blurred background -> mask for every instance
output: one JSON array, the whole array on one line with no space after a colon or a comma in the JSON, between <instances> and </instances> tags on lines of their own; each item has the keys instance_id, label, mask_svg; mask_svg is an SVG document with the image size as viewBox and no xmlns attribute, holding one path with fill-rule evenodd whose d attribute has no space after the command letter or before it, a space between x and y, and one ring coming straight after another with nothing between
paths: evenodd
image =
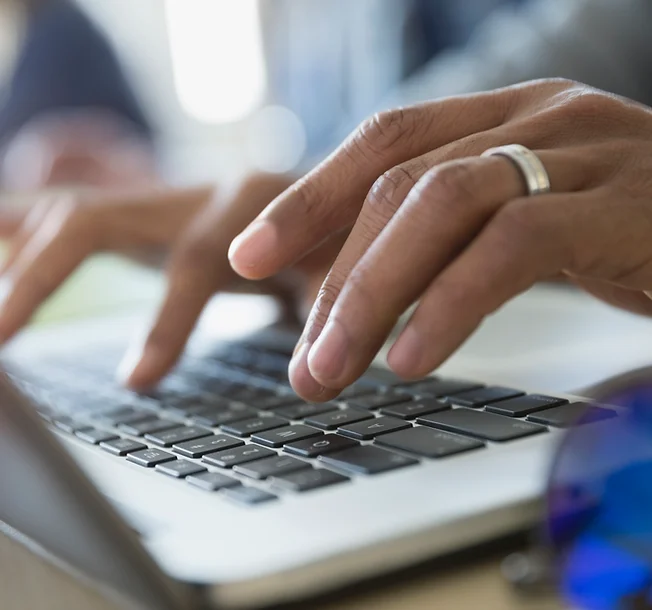
<instances>
[{"instance_id":1,"label":"blurred background","mask_svg":"<svg viewBox=\"0 0 652 610\"><path fill-rule=\"evenodd\" d=\"M522 0L226 0L0 0L3 14L0 62L6 100L12 106L0 115L0 135L5 141L25 126L64 111L111 111L153 142L166 179L187 182L231 177L250 169L285 172L300 169L332 148L355 124L379 107L398 86L443 52L464 46L487 18L504 19ZM448 80L445 88L452 93L467 87L462 76ZM6 173L15 177L14 165Z\"/></svg>"},{"instance_id":2,"label":"blurred background","mask_svg":"<svg viewBox=\"0 0 652 610\"><path fill-rule=\"evenodd\" d=\"M232 183L255 171L301 173L325 156L365 117L382 108L507 85L531 78L565 75L649 103L652 97L649 75L652 64L652 48L646 27L652 12L649 0L0 0L0 198L5 206L13 194L69 185L107 188L136 185ZM104 275L98 284L76 277L64 307L50 306L57 314L136 300L140 294L154 295L161 280L142 271L127 274L125 264L110 262L111 274L95 260Z\"/></svg>"}]
</instances>

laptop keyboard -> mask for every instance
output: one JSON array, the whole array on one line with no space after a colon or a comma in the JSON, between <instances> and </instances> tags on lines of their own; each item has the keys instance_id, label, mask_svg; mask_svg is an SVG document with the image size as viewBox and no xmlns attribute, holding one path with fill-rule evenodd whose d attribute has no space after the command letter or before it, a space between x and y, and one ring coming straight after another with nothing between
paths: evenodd
<instances>
[{"instance_id":1,"label":"laptop keyboard","mask_svg":"<svg viewBox=\"0 0 652 610\"><path fill-rule=\"evenodd\" d=\"M89 357L83 362L59 362L13 375L19 386L32 398L40 415L57 430L130 463L210 493L218 493L242 505L260 505L283 497L354 481L357 476L374 476L436 460L482 450L574 424L579 418L591 422L617 416L614 410L550 396L530 395L513 388L489 387L467 380L432 378L408 383L383 370L371 370L360 382L345 390L337 400L324 404L308 404L292 393L287 376L290 354L280 349L248 343L224 344L214 355L200 359L186 358L178 370L149 395L137 395L119 387L113 379L116 361L106 356Z\"/></svg>"}]
</instances>

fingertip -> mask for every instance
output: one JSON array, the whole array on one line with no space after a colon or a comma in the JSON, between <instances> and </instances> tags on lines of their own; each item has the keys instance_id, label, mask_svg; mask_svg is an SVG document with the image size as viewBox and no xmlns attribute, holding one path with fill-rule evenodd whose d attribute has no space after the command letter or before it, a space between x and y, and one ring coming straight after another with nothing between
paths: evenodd
<instances>
[{"instance_id":1,"label":"fingertip","mask_svg":"<svg viewBox=\"0 0 652 610\"><path fill-rule=\"evenodd\" d=\"M326 388L313 378L308 367L308 356L311 345L306 343L299 348L291 362L289 370L289 377L293 388L298 395L304 399L311 402L326 402L333 399L339 394L339 390L334 390Z\"/></svg>"},{"instance_id":2,"label":"fingertip","mask_svg":"<svg viewBox=\"0 0 652 610\"><path fill-rule=\"evenodd\" d=\"M387 357L387 362L389 366L396 374L405 379L420 378L422 375L420 370L423 366L423 358L424 354L423 339L420 333L409 324L403 331L390 350Z\"/></svg>"},{"instance_id":3,"label":"fingertip","mask_svg":"<svg viewBox=\"0 0 652 610\"><path fill-rule=\"evenodd\" d=\"M270 274L265 268L273 253L278 250L278 234L275 226L267 220L257 220L232 241L228 253L228 257L233 270L246 279L262 279Z\"/></svg>"},{"instance_id":4,"label":"fingertip","mask_svg":"<svg viewBox=\"0 0 652 610\"><path fill-rule=\"evenodd\" d=\"M167 360L159 350L147 346L143 349L138 347L130 348L125 355L118 368L116 374L118 381L123 385L134 390L141 390L150 388L155 385L163 376L166 373L169 366Z\"/></svg>"}]
</instances>

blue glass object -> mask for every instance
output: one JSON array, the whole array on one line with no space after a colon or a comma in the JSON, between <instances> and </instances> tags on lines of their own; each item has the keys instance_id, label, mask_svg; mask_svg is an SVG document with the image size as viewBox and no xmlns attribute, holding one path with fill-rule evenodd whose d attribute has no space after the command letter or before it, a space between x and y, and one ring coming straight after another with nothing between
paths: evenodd
<instances>
[{"instance_id":1,"label":"blue glass object","mask_svg":"<svg viewBox=\"0 0 652 610\"><path fill-rule=\"evenodd\" d=\"M576 426L566 435L555 460L548 485L546 534L557 559L557 577L562 596L575 608L586 610L629 610L652 609L652 380L624 389L616 390L604 401L623 409L620 417L603 422Z\"/></svg>"}]
</instances>

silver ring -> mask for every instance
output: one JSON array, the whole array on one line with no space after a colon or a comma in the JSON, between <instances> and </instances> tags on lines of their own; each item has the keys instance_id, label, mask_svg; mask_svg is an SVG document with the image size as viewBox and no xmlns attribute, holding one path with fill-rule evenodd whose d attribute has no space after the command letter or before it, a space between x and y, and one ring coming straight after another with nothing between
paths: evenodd
<instances>
[{"instance_id":1,"label":"silver ring","mask_svg":"<svg viewBox=\"0 0 652 610\"><path fill-rule=\"evenodd\" d=\"M529 196L536 196L550 193L552 189L549 176L543 164L537 155L529 149L524 146L517 144L513 144L490 149L483 153L481 157L498 156L502 156L508 158L517 168L523 176L527 187Z\"/></svg>"}]
</instances>

